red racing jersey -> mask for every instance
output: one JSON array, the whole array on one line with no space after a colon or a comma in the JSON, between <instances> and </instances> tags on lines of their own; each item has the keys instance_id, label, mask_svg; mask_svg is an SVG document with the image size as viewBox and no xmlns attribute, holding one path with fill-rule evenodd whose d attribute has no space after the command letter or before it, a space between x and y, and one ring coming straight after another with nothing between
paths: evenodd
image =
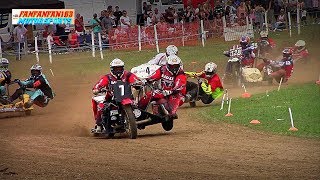
<instances>
[{"instance_id":1,"label":"red racing jersey","mask_svg":"<svg viewBox=\"0 0 320 180\"><path fill-rule=\"evenodd\" d=\"M183 70L180 70L177 75L172 74L169 70L168 70L166 65L164 65L155 72L155 74L150 77L149 80L160 80L160 84L163 90L178 91L182 94L185 95L186 93L186 89L187 77L184 72Z\"/></svg>"},{"instance_id":2,"label":"red racing jersey","mask_svg":"<svg viewBox=\"0 0 320 180\"><path fill-rule=\"evenodd\" d=\"M218 88L223 89L223 87L219 76L217 75L219 74L212 75L214 76L210 78L206 77L204 72L198 77L203 78L207 80L209 85L210 85L213 92Z\"/></svg>"},{"instance_id":3,"label":"red racing jersey","mask_svg":"<svg viewBox=\"0 0 320 180\"><path fill-rule=\"evenodd\" d=\"M110 88L110 84L111 84L115 83L118 79L110 73L107 74L101 77L99 81L95 84L92 90L101 90L102 88L106 88L107 90L106 99L109 99L107 98L112 97L112 90ZM138 79L137 76L130 72L126 71L124 71L124 73L122 77L121 76L121 81L124 82L129 82L131 84L135 83Z\"/></svg>"}]
</instances>

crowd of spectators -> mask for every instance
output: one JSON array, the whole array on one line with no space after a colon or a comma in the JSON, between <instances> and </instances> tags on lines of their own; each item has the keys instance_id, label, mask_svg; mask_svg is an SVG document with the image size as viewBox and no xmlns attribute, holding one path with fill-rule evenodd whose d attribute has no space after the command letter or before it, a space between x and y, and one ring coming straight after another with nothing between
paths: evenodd
<instances>
[{"instance_id":1,"label":"crowd of spectators","mask_svg":"<svg viewBox=\"0 0 320 180\"><path fill-rule=\"evenodd\" d=\"M296 18L297 8L299 5L300 9L300 16L302 24L306 23L307 12L310 13L312 23L319 23L320 0L241 0L219 0L212 3L212 0L208 0L202 3L195 5L189 0L183 9L176 9L175 6L169 6L164 12L160 12L158 8L152 9L152 6L145 3L143 5L143 14L138 20L138 24L147 27L157 24L159 29L165 31L168 26L180 23L184 23L197 22L203 19L208 24L219 32L223 30L223 18L226 18L226 26L241 26L246 25L247 17L257 30L264 28L265 14L269 24L269 28L275 31L277 30L281 30L287 27L287 12L291 12L292 18ZM102 39L106 41L113 37L108 37L109 32L116 33L128 33L134 23L130 18L126 10L121 10L117 5L114 10L112 6L108 6L106 10L101 11L98 18L98 14L93 14L93 17L90 22L90 28L96 35L96 39L98 33L102 33ZM61 37L60 40L76 46L78 44L74 42L76 36L75 33L84 33L86 29L84 25L82 16L77 13L75 20L75 27L70 29L64 25L51 25L46 28L49 35L51 31L55 35Z\"/></svg>"}]
</instances>

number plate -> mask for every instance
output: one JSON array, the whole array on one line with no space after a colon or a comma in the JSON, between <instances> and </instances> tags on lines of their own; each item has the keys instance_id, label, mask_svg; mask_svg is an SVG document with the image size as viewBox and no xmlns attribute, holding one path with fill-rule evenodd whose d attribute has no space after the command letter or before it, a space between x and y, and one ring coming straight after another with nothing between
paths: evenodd
<instances>
[{"instance_id":1,"label":"number plate","mask_svg":"<svg viewBox=\"0 0 320 180\"><path fill-rule=\"evenodd\" d=\"M130 98L131 100L133 97L130 85L128 82L117 81L116 83L111 86L113 86L114 96L115 101L120 102L124 99Z\"/></svg>"},{"instance_id":2,"label":"number plate","mask_svg":"<svg viewBox=\"0 0 320 180\"><path fill-rule=\"evenodd\" d=\"M119 115L118 110L111 110L110 112L110 116L118 115L118 113Z\"/></svg>"}]
</instances>

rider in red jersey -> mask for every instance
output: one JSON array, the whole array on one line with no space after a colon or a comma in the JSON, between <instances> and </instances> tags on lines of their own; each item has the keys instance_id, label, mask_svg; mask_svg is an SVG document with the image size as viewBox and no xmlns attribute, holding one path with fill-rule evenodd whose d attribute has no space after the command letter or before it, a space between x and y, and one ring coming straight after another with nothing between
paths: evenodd
<instances>
[{"instance_id":1,"label":"rider in red jersey","mask_svg":"<svg viewBox=\"0 0 320 180\"><path fill-rule=\"evenodd\" d=\"M146 109L147 105L150 100L158 100L163 98L168 97L168 102L170 106L170 110L169 115L173 117L173 118L177 118L177 114L176 114L178 107L182 105L184 101L184 97L186 93L186 86L187 78L182 68L182 64L181 60L178 56L174 55L170 55L167 59L167 64L162 66L156 71L156 73L146 80L151 81L155 81L159 80L160 82L161 89L160 89L153 93L152 92L148 92L145 97L140 100L139 105L140 109Z\"/></svg>"},{"instance_id":2,"label":"rider in red jersey","mask_svg":"<svg viewBox=\"0 0 320 180\"><path fill-rule=\"evenodd\" d=\"M110 68L111 72L101 77L99 81L95 84L92 90L93 94L98 94L103 88L106 89L105 101L111 101L113 96L113 91L110 85L116 82L117 81L130 82L128 83L133 84L138 81L138 79L135 75L128 71L124 71L124 62L116 57L110 64ZM102 130L102 119L101 117L104 106L103 102L96 102L93 98L92 100L92 104L93 112L96 123L94 130L96 132L101 132Z\"/></svg>"}]
</instances>

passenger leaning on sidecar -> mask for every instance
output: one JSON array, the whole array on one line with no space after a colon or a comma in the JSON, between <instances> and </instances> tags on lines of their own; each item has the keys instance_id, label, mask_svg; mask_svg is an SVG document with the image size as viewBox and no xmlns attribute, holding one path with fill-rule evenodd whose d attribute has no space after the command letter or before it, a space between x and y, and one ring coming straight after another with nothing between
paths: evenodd
<instances>
[{"instance_id":1,"label":"passenger leaning on sidecar","mask_svg":"<svg viewBox=\"0 0 320 180\"><path fill-rule=\"evenodd\" d=\"M197 96L198 94L201 100L204 104L209 104L214 100L218 98L223 95L223 87L219 77L217 73L216 75L217 70L217 66L215 63L211 62L205 65L205 70L199 73L186 73L191 77L196 77L205 79L201 82L200 86L199 88L197 84L196 83L188 81L187 84L187 88L186 101L188 102L192 102L197 100Z\"/></svg>"},{"instance_id":2,"label":"passenger leaning on sidecar","mask_svg":"<svg viewBox=\"0 0 320 180\"><path fill-rule=\"evenodd\" d=\"M161 53L157 54L154 58L149 61L148 64L159 65L159 66L164 65L167 63L167 57L171 55L178 55L178 48L174 45L169 45L168 47L167 45L166 51L165 53Z\"/></svg>"},{"instance_id":3,"label":"passenger leaning on sidecar","mask_svg":"<svg viewBox=\"0 0 320 180\"><path fill-rule=\"evenodd\" d=\"M10 83L11 81L11 73L9 69L8 70L9 65L9 61L5 58L1 58L0 63L0 95L1 97L6 96L7 91L7 87L6 89L5 85Z\"/></svg>"},{"instance_id":4,"label":"passenger leaning on sidecar","mask_svg":"<svg viewBox=\"0 0 320 180\"><path fill-rule=\"evenodd\" d=\"M258 65L257 67L261 72L265 66L266 68L268 64L269 65L270 65L273 71L274 72L267 73L272 83L272 79L275 79L278 83L281 81L281 77L283 79L282 82L287 82L291 75L292 75L294 65L293 67L292 49L285 49L281 52L283 53L283 57L281 61L277 61L269 60L264 59L264 62Z\"/></svg>"},{"instance_id":5,"label":"passenger leaning on sidecar","mask_svg":"<svg viewBox=\"0 0 320 180\"><path fill-rule=\"evenodd\" d=\"M98 94L102 89L106 89L105 101L110 102L111 102L113 95L113 91L111 87L111 84L113 84L118 81L127 82L131 84L137 83L138 79L133 73L132 73L128 71L124 70L124 65L125 65L123 61L117 58L110 63L110 73L107 74L101 77L99 81L95 84L92 90L93 94ZM96 102L92 97L92 104L93 112L96 123L95 127L93 129L95 132L100 133L102 132L102 120L101 116L103 112L104 107L104 103L102 102L100 103Z\"/></svg>"},{"instance_id":6,"label":"passenger leaning on sidecar","mask_svg":"<svg viewBox=\"0 0 320 180\"><path fill-rule=\"evenodd\" d=\"M184 97L186 93L186 86L187 78L182 68L182 61L178 56L174 55L170 55L167 59L167 64L162 66L156 71L154 75L147 79L147 81L159 81L161 88L153 92L147 92L145 97L140 100L139 105L140 109L144 109L147 107L149 100L159 100L164 98L168 99L168 103L170 107L169 112L169 116L172 116L173 118L177 118L177 114L176 114L178 107L182 105L184 101Z\"/></svg>"},{"instance_id":7,"label":"passenger leaning on sidecar","mask_svg":"<svg viewBox=\"0 0 320 180\"><path fill-rule=\"evenodd\" d=\"M28 89L26 91L26 93L30 95L30 97L29 101L24 104L25 108L28 108L35 104L41 107L43 107L47 106L50 100L54 98L54 95L49 83L45 76L42 72L42 68L39 64L34 64L30 69L31 71L31 75L27 80L23 81L18 81L18 82L21 87L15 91L15 92L10 99L12 103L15 100L24 93L24 89L26 88L34 88L34 92Z\"/></svg>"}]
</instances>

